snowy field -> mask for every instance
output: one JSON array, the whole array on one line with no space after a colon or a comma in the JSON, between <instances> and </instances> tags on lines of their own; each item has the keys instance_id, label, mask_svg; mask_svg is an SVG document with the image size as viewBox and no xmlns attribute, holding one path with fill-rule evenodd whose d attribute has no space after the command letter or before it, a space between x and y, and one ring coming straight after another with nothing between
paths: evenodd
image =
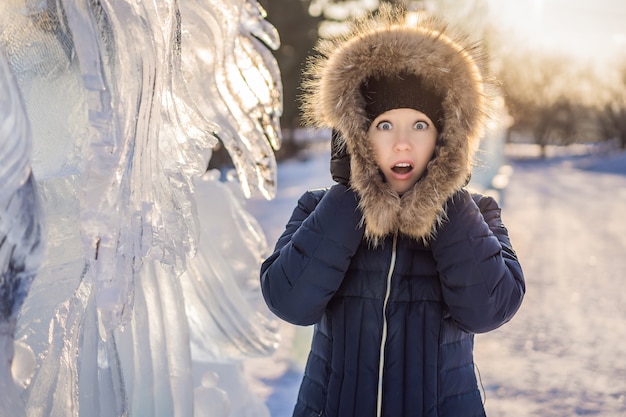
<instances>
[{"instance_id":1,"label":"snowy field","mask_svg":"<svg viewBox=\"0 0 626 417\"><path fill-rule=\"evenodd\" d=\"M626 417L626 154L606 156L580 146L563 150L551 149L546 160L537 160L535 147L517 145L507 148L508 163L514 168L509 185L500 197L503 208L503 218L523 266L527 282L527 294L521 309L511 322L496 331L476 337L475 360L481 376L488 417L560 417L581 416ZM289 417L295 400L310 336L310 329L281 324L282 345L272 357L247 361L244 366L256 394L264 400L273 417ZM247 209L259 220L271 247L280 234L298 198L307 189L332 184L328 170L328 152L314 149L306 160L285 162L278 167L279 187L277 197L271 201L249 201Z\"/></svg>"}]
</instances>

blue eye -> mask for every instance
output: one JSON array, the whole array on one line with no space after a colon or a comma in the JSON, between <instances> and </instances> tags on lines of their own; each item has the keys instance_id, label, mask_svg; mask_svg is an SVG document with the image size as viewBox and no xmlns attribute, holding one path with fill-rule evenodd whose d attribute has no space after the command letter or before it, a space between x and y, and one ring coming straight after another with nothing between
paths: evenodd
<instances>
[{"instance_id":1,"label":"blue eye","mask_svg":"<svg viewBox=\"0 0 626 417\"><path fill-rule=\"evenodd\" d=\"M414 128L418 130L423 130L428 128L428 123L424 121L419 121L415 123Z\"/></svg>"},{"instance_id":2,"label":"blue eye","mask_svg":"<svg viewBox=\"0 0 626 417\"><path fill-rule=\"evenodd\" d=\"M386 121L381 121L377 126L378 129L381 130L391 130L392 126L392 125L390 122Z\"/></svg>"}]
</instances>

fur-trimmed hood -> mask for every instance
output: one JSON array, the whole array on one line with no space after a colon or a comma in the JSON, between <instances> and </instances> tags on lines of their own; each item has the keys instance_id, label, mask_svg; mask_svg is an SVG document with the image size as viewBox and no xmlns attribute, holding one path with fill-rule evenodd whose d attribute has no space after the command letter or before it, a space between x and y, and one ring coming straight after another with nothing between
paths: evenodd
<instances>
[{"instance_id":1,"label":"fur-trimmed hood","mask_svg":"<svg viewBox=\"0 0 626 417\"><path fill-rule=\"evenodd\" d=\"M471 44L466 36L456 34L440 21L383 4L376 15L353 23L351 31L341 38L320 41L317 46L318 55L310 61L306 73L308 77L304 84L303 119L311 126L337 129L342 136L351 158L351 175L350 186L360 195L360 205L364 216L366 237L375 243L388 234L402 233L425 242L434 234L437 226L445 217L445 205L448 198L465 185L471 172L473 156L482 133L484 121L488 112L488 83L484 74L484 55L476 44ZM404 72L415 73L442 95L444 115L443 128L439 135L434 157L428 165L425 176L400 198L386 183L375 162L372 147L366 137L370 122L364 110L365 102L360 92L360 85L370 77L389 76Z\"/></svg>"}]
</instances>

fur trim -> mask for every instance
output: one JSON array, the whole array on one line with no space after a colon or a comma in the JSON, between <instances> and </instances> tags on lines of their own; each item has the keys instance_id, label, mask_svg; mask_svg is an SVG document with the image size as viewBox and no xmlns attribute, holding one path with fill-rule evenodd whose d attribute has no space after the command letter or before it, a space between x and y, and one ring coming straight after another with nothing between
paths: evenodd
<instances>
[{"instance_id":1,"label":"fur trim","mask_svg":"<svg viewBox=\"0 0 626 417\"><path fill-rule=\"evenodd\" d=\"M423 241L428 240L445 217L445 201L466 184L471 171L473 156L482 133L484 121L488 112L488 81L483 77L485 58L478 45L470 43L467 37L459 35L436 19L408 13L402 8L382 4L377 14L353 23L351 30L347 35L336 39L319 41L317 48L319 54L310 61L306 73L308 77L303 86L303 118L309 126L337 129L341 133L351 157L351 186L360 196L360 207L363 212L367 238L375 243L388 234L402 233ZM412 189L400 197L385 182L375 162L371 145L366 137L369 124L359 86L370 76L393 75L404 71L412 72L443 93L444 127L440 133L433 160L428 164L427 173Z\"/></svg>"}]
</instances>

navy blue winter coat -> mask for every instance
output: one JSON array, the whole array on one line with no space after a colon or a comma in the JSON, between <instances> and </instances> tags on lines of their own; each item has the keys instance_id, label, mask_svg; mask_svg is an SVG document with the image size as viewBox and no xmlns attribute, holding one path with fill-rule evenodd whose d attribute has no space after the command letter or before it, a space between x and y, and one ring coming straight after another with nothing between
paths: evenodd
<instances>
[{"instance_id":1,"label":"navy blue winter coat","mask_svg":"<svg viewBox=\"0 0 626 417\"><path fill-rule=\"evenodd\" d=\"M272 254L261 266L262 291L269 308L282 319L297 325L315 325L311 349L293 416L364 417L385 416L456 417L483 416L484 412L473 363L473 334L492 330L507 322L519 308L525 289L522 271L501 220L498 204L490 197L472 196L465 190L456 193L447 204L448 221L440 227L435 238L426 245L406 236L390 236L374 248L363 238L362 215L357 206L357 195L341 184L328 189L311 191L302 196Z\"/></svg>"}]
</instances>

